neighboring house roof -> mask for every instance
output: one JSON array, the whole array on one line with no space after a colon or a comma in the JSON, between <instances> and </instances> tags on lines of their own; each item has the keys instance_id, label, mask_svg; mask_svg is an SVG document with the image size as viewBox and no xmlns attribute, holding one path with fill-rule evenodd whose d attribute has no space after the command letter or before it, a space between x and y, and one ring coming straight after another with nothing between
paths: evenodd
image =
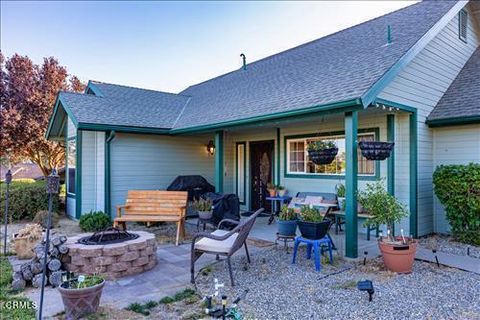
<instances>
[{"instance_id":1,"label":"neighboring house roof","mask_svg":"<svg viewBox=\"0 0 480 320\"><path fill-rule=\"evenodd\" d=\"M248 64L246 70L240 69L192 86L178 94L173 94L90 81L86 92L92 91L95 95L66 93L62 92L58 98L77 123L139 127L166 130L170 133L176 133L201 129L282 117L335 108L367 107L405 65L454 17L468 1L424 1L322 38ZM50 137L52 127L58 132L62 131L63 124L52 125L52 120L45 136ZM387 45L387 30L390 25L392 42Z\"/></svg>"},{"instance_id":2,"label":"neighboring house roof","mask_svg":"<svg viewBox=\"0 0 480 320\"><path fill-rule=\"evenodd\" d=\"M431 126L435 126L459 123L467 123L480 122L480 46L473 54L462 69L448 89L436 106L427 118L427 123Z\"/></svg>"},{"instance_id":3,"label":"neighboring house roof","mask_svg":"<svg viewBox=\"0 0 480 320\"><path fill-rule=\"evenodd\" d=\"M41 169L36 164L32 163L21 163L17 164L12 166L13 167L1 166L0 168L0 172L5 173L9 169L11 170L13 179L35 179L38 177L43 175ZM2 173L2 180L4 180L4 177Z\"/></svg>"},{"instance_id":4,"label":"neighboring house roof","mask_svg":"<svg viewBox=\"0 0 480 320\"><path fill-rule=\"evenodd\" d=\"M60 98L62 103L66 104L72 113L76 121L81 123L128 126L154 128L170 128L189 99L188 97L181 95L156 91L123 86L96 82L92 82L99 91L100 95L60 92Z\"/></svg>"}]
</instances>

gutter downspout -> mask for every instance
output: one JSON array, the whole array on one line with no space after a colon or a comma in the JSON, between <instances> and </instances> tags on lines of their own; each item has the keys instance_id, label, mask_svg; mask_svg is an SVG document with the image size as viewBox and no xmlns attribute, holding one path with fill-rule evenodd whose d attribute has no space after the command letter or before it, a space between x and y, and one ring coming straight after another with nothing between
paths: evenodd
<instances>
[{"instance_id":1,"label":"gutter downspout","mask_svg":"<svg viewBox=\"0 0 480 320\"><path fill-rule=\"evenodd\" d=\"M106 132L105 149L105 162L104 166L105 170L104 174L105 178L105 213L106 213L111 216L111 181L110 158L111 158L110 151L110 145L111 141L115 138L116 132L112 130L113 131Z\"/></svg>"}]
</instances>

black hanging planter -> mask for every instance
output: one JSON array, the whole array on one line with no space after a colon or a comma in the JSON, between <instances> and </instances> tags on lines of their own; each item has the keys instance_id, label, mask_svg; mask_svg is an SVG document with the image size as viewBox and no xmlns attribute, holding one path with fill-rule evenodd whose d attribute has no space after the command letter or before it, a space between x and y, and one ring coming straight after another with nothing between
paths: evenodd
<instances>
[{"instance_id":1,"label":"black hanging planter","mask_svg":"<svg viewBox=\"0 0 480 320\"><path fill-rule=\"evenodd\" d=\"M362 141L358 143L361 150L362 155L369 160L384 160L389 157L394 146L394 142L367 141Z\"/></svg>"},{"instance_id":2,"label":"black hanging planter","mask_svg":"<svg viewBox=\"0 0 480 320\"><path fill-rule=\"evenodd\" d=\"M338 148L334 147L336 148L330 148L318 150L309 150L308 152L310 160L315 164L320 165L330 164L335 158L338 152Z\"/></svg>"}]
</instances>

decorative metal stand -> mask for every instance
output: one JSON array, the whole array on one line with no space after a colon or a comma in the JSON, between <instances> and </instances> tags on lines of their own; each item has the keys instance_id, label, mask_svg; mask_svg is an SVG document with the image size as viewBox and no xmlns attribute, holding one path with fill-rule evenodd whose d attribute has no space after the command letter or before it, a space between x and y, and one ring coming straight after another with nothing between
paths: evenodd
<instances>
[{"instance_id":1,"label":"decorative metal stand","mask_svg":"<svg viewBox=\"0 0 480 320\"><path fill-rule=\"evenodd\" d=\"M47 178L47 190L46 190L49 195L48 209L47 224L45 245L44 252L44 258L42 278L41 293L40 297L39 314L39 320L43 319L42 318L43 305L45 284L46 280L47 263L49 247L50 247L50 231L51 227L52 205L52 201L53 201L52 197L54 194L58 194L59 188L59 177L55 169L53 169L51 174Z\"/></svg>"},{"instance_id":2,"label":"decorative metal stand","mask_svg":"<svg viewBox=\"0 0 480 320\"><path fill-rule=\"evenodd\" d=\"M7 253L7 242L8 232L7 234L8 228L7 230L8 220L9 200L9 186L12 180L12 175L11 170L8 170L5 176L6 190L5 212L4 215L4 245L3 252L5 257Z\"/></svg>"},{"instance_id":3,"label":"decorative metal stand","mask_svg":"<svg viewBox=\"0 0 480 320\"><path fill-rule=\"evenodd\" d=\"M295 236L290 236L282 235L277 232L276 235L277 237L275 241L275 246L278 246L278 241L283 241L284 243L284 247L286 250L287 255L289 252L287 242L289 241L294 242L295 240Z\"/></svg>"}]
</instances>

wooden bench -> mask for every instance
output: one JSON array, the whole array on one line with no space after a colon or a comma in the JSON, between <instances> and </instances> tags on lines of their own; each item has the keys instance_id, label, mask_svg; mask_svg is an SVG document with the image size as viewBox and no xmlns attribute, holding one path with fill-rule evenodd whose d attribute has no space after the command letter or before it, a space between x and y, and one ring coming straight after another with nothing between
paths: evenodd
<instances>
[{"instance_id":1,"label":"wooden bench","mask_svg":"<svg viewBox=\"0 0 480 320\"><path fill-rule=\"evenodd\" d=\"M185 221L188 192L180 191L168 191L146 190L129 190L125 205L117 205L117 216L114 220L114 227L121 225L126 231L126 222L147 222L147 225L152 222L176 222L177 226L176 239L176 245L178 245L180 236L183 238L185 235Z\"/></svg>"},{"instance_id":2,"label":"wooden bench","mask_svg":"<svg viewBox=\"0 0 480 320\"><path fill-rule=\"evenodd\" d=\"M342 224L345 224L345 211L333 211L329 213L335 217L335 234L338 234L338 231ZM376 237L378 237L379 233L379 227L377 226L366 226L367 232L367 240L370 240L370 234L372 230L376 230ZM357 219L360 220L366 220L371 217L371 215L367 213L357 213Z\"/></svg>"}]
</instances>

